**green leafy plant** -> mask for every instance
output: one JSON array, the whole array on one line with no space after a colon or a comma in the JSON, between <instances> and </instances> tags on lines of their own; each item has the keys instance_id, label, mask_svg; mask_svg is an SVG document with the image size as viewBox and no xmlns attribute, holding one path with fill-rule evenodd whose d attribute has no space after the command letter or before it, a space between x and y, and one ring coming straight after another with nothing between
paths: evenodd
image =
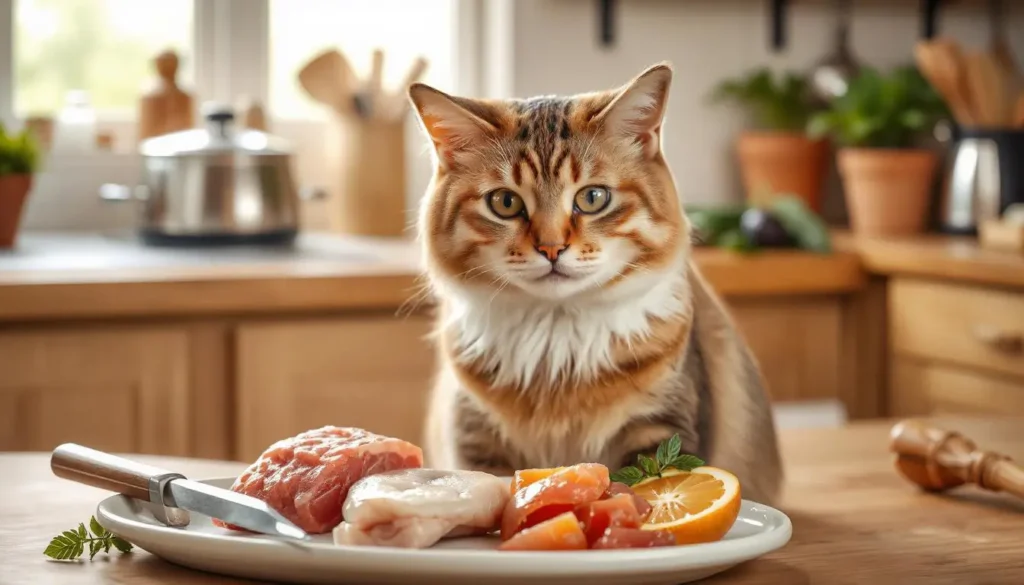
<instances>
[{"instance_id":1,"label":"green leafy plant","mask_svg":"<svg viewBox=\"0 0 1024 585\"><path fill-rule=\"evenodd\" d=\"M786 131L804 132L811 115L817 110L810 97L806 76L791 72L782 74L777 80L767 68L760 68L752 71L742 77L724 80L716 86L711 95L711 99L716 102L723 102L727 101L740 104L748 109L754 117L755 124L762 129Z\"/></svg>"},{"instance_id":2,"label":"green leafy plant","mask_svg":"<svg viewBox=\"0 0 1024 585\"><path fill-rule=\"evenodd\" d=\"M706 463L695 455L681 454L681 439L677 433L659 445L654 458L643 454L638 454L638 465L625 467L611 474L611 480L632 486L646 478L659 477L668 469L676 469L682 471L688 471L702 466Z\"/></svg>"},{"instance_id":3,"label":"green leafy plant","mask_svg":"<svg viewBox=\"0 0 1024 585\"><path fill-rule=\"evenodd\" d=\"M114 535L102 527L95 518L91 517L89 524L90 534L83 522L75 529L67 530L54 537L44 551L45 556L58 560L75 560L83 555L86 546L88 547L90 561L101 550L105 553L109 553L112 546L123 553L129 553L133 548L132 544Z\"/></svg>"},{"instance_id":4,"label":"green leafy plant","mask_svg":"<svg viewBox=\"0 0 1024 585\"><path fill-rule=\"evenodd\" d=\"M32 174L37 170L39 158L39 149L32 137L26 129L16 134L8 133L1 122L0 124L0 175Z\"/></svg>"},{"instance_id":5,"label":"green leafy plant","mask_svg":"<svg viewBox=\"0 0 1024 585\"><path fill-rule=\"evenodd\" d=\"M850 82L847 92L833 103L829 110L814 115L808 125L808 134L814 137L830 136L838 145L849 147L888 148L910 148L923 133L928 131L940 120L949 117L949 111L942 99L914 66L901 66L886 74L872 68L866 68Z\"/></svg>"}]
</instances>

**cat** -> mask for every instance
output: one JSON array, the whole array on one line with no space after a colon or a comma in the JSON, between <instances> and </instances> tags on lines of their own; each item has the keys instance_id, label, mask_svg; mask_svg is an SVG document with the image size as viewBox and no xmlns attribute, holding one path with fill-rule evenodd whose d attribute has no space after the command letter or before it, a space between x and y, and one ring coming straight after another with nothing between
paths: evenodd
<instances>
[{"instance_id":1,"label":"cat","mask_svg":"<svg viewBox=\"0 0 1024 585\"><path fill-rule=\"evenodd\" d=\"M429 288L438 301L437 339L440 367L430 401L424 444L428 465L510 475L513 470L596 462L614 469L635 463L638 453L652 453L662 441L678 433L685 451L738 475L744 497L771 505L779 496L783 475L769 400L759 366L725 308L691 259L691 233L671 172L662 155L662 132L673 71L667 62L650 67L618 89L564 97L488 100L453 96L421 83L409 86L408 95L432 149L435 168L417 220Z\"/></svg>"}]
</instances>

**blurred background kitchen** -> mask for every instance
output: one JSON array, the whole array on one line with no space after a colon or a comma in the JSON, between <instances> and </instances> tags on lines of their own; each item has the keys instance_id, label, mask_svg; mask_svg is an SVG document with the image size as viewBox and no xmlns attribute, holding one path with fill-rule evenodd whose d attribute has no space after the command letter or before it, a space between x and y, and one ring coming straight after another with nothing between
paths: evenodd
<instances>
[{"instance_id":1,"label":"blurred background kitchen","mask_svg":"<svg viewBox=\"0 0 1024 585\"><path fill-rule=\"evenodd\" d=\"M419 293L419 259L410 224L431 172L429 151L404 98L404 85L419 79L450 93L487 98L582 92L618 86L651 64L668 59L676 68L663 146L701 240L694 258L729 305L764 369L782 426L839 425L853 419L933 413L1024 414L1024 213L1024 115L1024 2L966 0L0 0L0 345L0 450L48 450L67 440L106 450L248 460L277 438L323 424L351 424L418 441L433 362L428 334L430 300Z\"/></svg>"}]
</instances>

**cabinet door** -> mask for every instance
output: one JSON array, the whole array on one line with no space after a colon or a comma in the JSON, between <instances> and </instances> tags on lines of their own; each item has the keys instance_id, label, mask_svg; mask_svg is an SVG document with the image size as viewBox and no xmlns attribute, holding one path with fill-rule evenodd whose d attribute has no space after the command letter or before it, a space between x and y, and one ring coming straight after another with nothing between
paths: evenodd
<instances>
[{"instance_id":1,"label":"cabinet door","mask_svg":"<svg viewBox=\"0 0 1024 585\"><path fill-rule=\"evenodd\" d=\"M323 425L353 426L419 443L422 437L427 397L433 376L434 354L428 339L429 322L421 317L396 317L387 315L303 321L286 321L244 324L238 328L236 372L238 411L237 456L244 461L252 460L274 441Z\"/></svg>"},{"instance_id":2,"label":"cabinet door","mask_svg":"<svg viewBox=\"0 0 1024 585\"><path fill-rule=\"evenodd\" d=\"M189 439L188 336L185 330L155 328L151 329L58 330L44 329L0 333L0 450L30 450L47 451L64 442L73 442L108 451L176 455L187 455Z\"/></svg>"},{"instance_id":3,"label":"cabinet door","mask_svg":"<svg viewBox=\"0 0 1024 585\"><path fill-rule=\"evenodd\" d=\"M749 344L764 374L770 395L774 401L789 401L835 399L839 397L839 384L841 329L841 307L838 298L808 298L777 300L738 300L729 302L729 307L738 327Z\"/></svg>"}]
</instances>

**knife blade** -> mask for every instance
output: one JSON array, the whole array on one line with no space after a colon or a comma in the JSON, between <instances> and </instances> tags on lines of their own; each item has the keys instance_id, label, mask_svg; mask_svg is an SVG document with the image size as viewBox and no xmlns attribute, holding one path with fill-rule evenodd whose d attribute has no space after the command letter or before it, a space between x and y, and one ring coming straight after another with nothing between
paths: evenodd
<instances>
[{"instance_id":1,"label":"knife blade","mask_svg":"<svg viewBox=\"0 0 1024 585\"><path fill-rule=\"evenodd\" d=\"M259 499L225 489L187 479L184 475L72 443L59 445L51 454L51 468L56 476L87 485L115 492L158 506L158 518L171 525L183 525L188 523L187 516L179 510L196 512L251 531L301 540L309 540L309 535Z\"/></svg>"},{"instance_id":2,"label":"knife blade","mask_svg":"<svg viewBox=\"0 0 1024 585\"><path fill-rule=\"evenodd\" d=\"M258 533L273 534L303 540L310 538L304 531L259 499L229 490L185 479L172 479L164 490L164 502L173 506L208 516Z\"/></svg>"}]
</instances>

